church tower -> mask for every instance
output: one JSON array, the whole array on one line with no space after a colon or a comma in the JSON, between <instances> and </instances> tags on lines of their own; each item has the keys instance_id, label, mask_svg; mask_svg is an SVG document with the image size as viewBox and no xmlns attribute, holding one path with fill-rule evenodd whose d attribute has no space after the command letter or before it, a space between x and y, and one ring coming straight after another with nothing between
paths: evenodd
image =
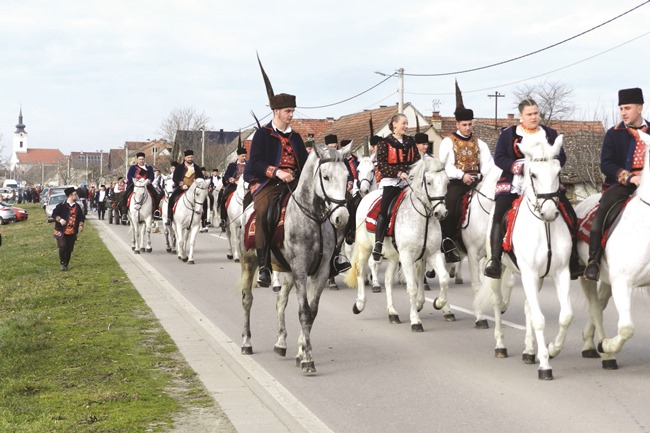
<instances>
[{"instance_id":1,"label":"church tower","mask_svg":"<svg viewBox=\"0 0 650 433\"><path fill-rule=\"evenodd\" d=\"M14 134L13 143L13 150L14 154L18 154L27 153L27 141L28 137L23 122L22 107L21 107L18 120L17 128Z\"/></svg>"}]
</instances>

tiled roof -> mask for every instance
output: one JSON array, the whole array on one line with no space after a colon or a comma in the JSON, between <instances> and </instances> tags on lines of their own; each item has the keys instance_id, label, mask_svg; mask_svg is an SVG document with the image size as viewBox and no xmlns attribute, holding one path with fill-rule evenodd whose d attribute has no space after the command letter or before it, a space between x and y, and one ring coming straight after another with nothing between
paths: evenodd
<instances>
[{"instance_id":1,"label":"tiled roof","mask_svg":"<svg viewBox=\"0 0 650 433\"><path fill-rule=\"evenodd\" d=\"M322 119L304 119L294 118L291 123L291 128L300 134L303 140L306 141L310 139L314 140L318 137L323 137L326 131L331 127L334 122L334 118Z\"/></svg>"},{"instance_id":2,"label":"tiled roof","mask_svg":"<svg viewBox=\"0 0 650 433\"><path fill-rule=\"evenodd\" d=\"M320 135L315 137L316 143L324 143L324 135L335 134L339 141L346 139L353 140L355 144L360 145L368 139L369 133L369 120L372 115L374 134L387 124L392 116L397 113L398 109L397 104L370 110L365 110L361 112L342 116L338 119L325 131Z\"/></svg>"},{"instance_id":3,"label":"tiled roof","mask_svg":"<svg viewBox=\"0 0 650 433\"><path fill-rule=\"evenodd\" d=\"M59 161L66 158L64 154L58 149L36 149L32 148L27 150L27 153L19 153L16 155L18 158L18 163L23 165L38 164L55 164Z\"/></svg>"}]
</instances>

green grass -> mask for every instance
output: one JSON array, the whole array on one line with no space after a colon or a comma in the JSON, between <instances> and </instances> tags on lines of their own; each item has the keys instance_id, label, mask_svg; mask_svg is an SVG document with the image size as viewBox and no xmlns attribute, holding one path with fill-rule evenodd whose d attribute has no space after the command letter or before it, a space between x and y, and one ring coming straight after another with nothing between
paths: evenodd
<instances>
[{"instance_id":1,"label":"green grass","mask_svg":"<svg viewBox=\"0 0 650 433\"><path fill-rule=\"evenodd\" d=\"M28 221L1 226L4 244L0 248L0 432L121 432L167 431L171 427L173 417L191 406L209 407L214 404L181 356L173 342L160 325L98 236L92 224L88 224L76 243L68 273L59 271L58 249L52 236L53 224L46 224L43 210L37 205L24 205L30 215Z\"/></svg>"}]
</instances>

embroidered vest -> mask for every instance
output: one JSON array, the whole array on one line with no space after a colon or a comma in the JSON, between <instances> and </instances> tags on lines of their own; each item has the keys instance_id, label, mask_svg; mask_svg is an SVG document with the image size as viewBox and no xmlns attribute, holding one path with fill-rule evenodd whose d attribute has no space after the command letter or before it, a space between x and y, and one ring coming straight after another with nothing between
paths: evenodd
<instances>
[{"instance_id":1,"label":"embroidered vest","mask_svg":"<svg viewBox=\"0 0 650 433\"><path fill-rule=\"evenodd\" d=\"M188 186L189 187L192 185L195 179L196 173L193 167L187 167L187 170L184 176L183 180L183 184Z\"/></svg>"},{"instance_id":2,"label":"embroidered vest","mask_svg":"<svg viewBox=\"0 0 650 433\"><path fill-rule=\"evenodd\" d=\"M278 133L281 143L282 147L282 151L280 161L278 168L284 169L295 170L297 167L297 163L295 154L293 149L291 145L289 137L285 137Z\"/></svg>"},{"instance_id":3,"label":"embroidered vest","mask_svg":"<svg viewBox=\"0 0 650 433\"><path fill-rule=\"evenodd\" d=\"M467 140L462 140L454 134L448 136L451 138L453 145L453 149L455 157L455 167L464 172L480 172L480 157L479 152L478 139L474 136Z\"/></svg>"}]
</instances>

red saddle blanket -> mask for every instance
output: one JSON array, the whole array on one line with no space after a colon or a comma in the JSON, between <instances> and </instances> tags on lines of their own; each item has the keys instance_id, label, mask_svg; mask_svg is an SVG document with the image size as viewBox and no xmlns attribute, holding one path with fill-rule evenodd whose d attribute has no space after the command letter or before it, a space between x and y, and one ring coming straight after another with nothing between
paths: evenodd
<instances>
[{"instance_id":1,"label":"red saddle blanket","mask_svg":"<svg viewBox=\"0 0 650 433\"><path fill-rule=\"evenodd\" d=\"M371 205L365 221L366 225L366 231L375 233L376 228L376 220L380 210L382 196L379 196ZM393 238L396 213L404 198L407 190L402 190L395 200L389 220L389 224L386 231L386 235Z\"/></svg>"},{"instance_id":2,"label":"red saddle blanket","mask_svg":"<svg viewBox=\"0 0 650 433\"><path fill-rule=\"evenodd\" d=\"M577 238L587 243L589 243L591 227L600 204L597 204L588 211L584 218L579 219L578 222ZM617 210L611 219L606 219L604 224L605 228L602 238L601 243L603 250L611 233L615 226L615 220L616 222L632 198L630 197L620 205L620 209Z\"/></svg>"},{"instance_id":3,"label":"red saddle blanket","mask_svg":"<svg viewBox=\"0 0 650 433\"><path fill-rule=\"evenodd\" d=\"M522 195L513 202L512 208L508 211L507 215L506 226L506 230L502 245L505 252L511 252L513 248L512 241L512 233L514 225L523 197ZM572 232L572 223L570 218L562 202L558 202L558 207L564 220L569 228L570 232Z\"/></svg>"},{"instance_id":4,"label":"red saddle blanket","mask_svg":"<svg viewBox=\"0 0 650 433\"><path fill-rule=\"evenodd\" d=\"M280 248L283 244L285 232L284 230L284 226L286 207L291 194L287 194L284 198L281 205L280 217L271 241L273 246ZM243 233L244 239L244 247L246 251L256 248L255 234L256 228L256 213L254 210L253 212L245 224Z\"/></svg>"}]
</instances>

